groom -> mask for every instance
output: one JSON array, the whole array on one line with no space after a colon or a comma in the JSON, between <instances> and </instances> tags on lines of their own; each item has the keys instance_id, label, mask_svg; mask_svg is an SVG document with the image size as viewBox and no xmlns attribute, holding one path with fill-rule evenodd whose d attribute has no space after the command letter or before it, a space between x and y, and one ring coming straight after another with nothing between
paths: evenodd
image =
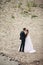
<instances>
[{"instance_id":1,"label":"groom","mask_svg":"<svg viewBox=\"0 0 43 65\"><path fill-rule=\"evenodd\" d=\"M20 36L21 43L20 50L18 51L23 52L24 52L25 41L26 35L26 28L23 28L23 31L21 31Z\"/></svg>"}]
</instances>

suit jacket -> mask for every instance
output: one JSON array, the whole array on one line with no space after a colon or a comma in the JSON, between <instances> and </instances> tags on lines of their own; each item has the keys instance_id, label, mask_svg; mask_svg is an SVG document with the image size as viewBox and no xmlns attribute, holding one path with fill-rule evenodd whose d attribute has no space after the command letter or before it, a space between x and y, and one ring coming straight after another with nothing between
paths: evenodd
<instances>
[{"instance_id":1,"label":"suit jacket","mask_svg":"<svg viewBox=\"0 0 43 65\"><path fill-rule=\"evenodd\" d=\"M20 40L25 40L26 36L24 32L22 31L21 30L20 36Z\"/></svg>"}]
</instances>

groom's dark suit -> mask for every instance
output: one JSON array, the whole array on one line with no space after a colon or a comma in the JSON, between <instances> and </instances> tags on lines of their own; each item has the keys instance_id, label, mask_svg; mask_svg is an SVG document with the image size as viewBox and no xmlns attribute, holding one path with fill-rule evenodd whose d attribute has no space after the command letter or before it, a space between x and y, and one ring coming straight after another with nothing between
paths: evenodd
<instances>
[{"instance_id":1,"label":"groom's dark suit","mask_svg":"<svg viewBox=\"0 0 43 65\"><path fill-rule=\"evenodd\" d=\"M21 42L20 51L24 52L25 40L26 36L23 30L20 34L20 38Z\"/></svg>"}]
</instances>

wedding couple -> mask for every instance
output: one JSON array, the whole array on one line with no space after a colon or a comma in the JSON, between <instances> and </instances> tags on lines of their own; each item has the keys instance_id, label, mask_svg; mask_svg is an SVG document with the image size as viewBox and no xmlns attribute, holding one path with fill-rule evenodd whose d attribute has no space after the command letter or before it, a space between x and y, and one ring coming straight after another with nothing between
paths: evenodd
<instances>
[{"instance_id":1,"label":"wedding couple","mask_svg":"<svg viewBox=\"0 0 43 65\"><path fill-rule=\"evenodd\" d=\"M20 34L21 45L19 51L20 52L25 52L34 53L35 51L32 44L31 39L29 34L29 30L25 28L23 28L23 32L22 30Z\"/></svg>"}]
</instances>

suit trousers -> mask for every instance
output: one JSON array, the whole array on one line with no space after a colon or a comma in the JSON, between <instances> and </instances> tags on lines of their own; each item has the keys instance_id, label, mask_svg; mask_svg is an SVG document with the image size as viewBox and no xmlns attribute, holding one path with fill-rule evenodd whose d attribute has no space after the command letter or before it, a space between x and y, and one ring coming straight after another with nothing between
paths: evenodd
<instances>
[{"instance_id":1,"label":"suit trousers","mask_svg":"<svg viewBox=\"0 0 43 65\"><path fill-rule=\"evenodd\" d=\"M24 52L25 40L22 40L21 42L20 51Z\"/></svg>"}]
</instances>

